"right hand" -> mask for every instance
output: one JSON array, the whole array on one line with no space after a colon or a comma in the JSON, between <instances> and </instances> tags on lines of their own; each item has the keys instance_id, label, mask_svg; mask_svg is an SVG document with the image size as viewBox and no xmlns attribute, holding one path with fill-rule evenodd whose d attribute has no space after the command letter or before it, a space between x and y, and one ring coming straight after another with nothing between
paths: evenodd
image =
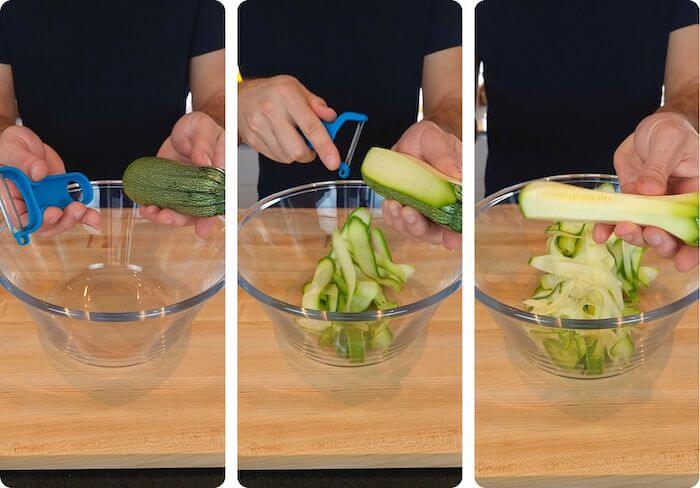
<instances>
[{"instance_id":1,"label":"right hand","mask_svg":"<svg viewBox=\"0 0 700 488\"><path fill-rule=\"evenodd\" d=\"M163 143L156 156L193 165L225 168L225 132L212 117L202 112L194 111L183 116L177 121L168 137ZM193 224L195 232L200 238L204 239L216 224L217 217L194 217L182 214L171 209L161 209L155 205L141 206L139 210L143 217L153 222L178 227Z\"/></svg>"},{"instance_id":2,"label":"right hand","mask_svg":"<svg viewBox=\"0 0 700 488\"><path fill-rule=\"evenodd\" d=\"M65 173L65 166L59 155L49 146L43 143L39 137L31 130L22 126L11 126L4 130L0 136L0 165L14 166L29 176L31 180L38 181L50 175L61 174ZM49 237L65 232L79 223L86 224L98 230L101 224L101 216L95 209L89 209L83 204L79 202L73 202L62 210L56 207L50 207L45 210L43 217L43 224L36 234ZM26 207L24 202L15 186L11 184L11 191L13 199L24 225L27 221Z\"/></svg>"},{"instance_id":3,"label":"right hand","mask_svg":"<svg viewBox=\"0 0 700 488\"><path fill-rule=\"evenodd\" d=\"M430 164L443 173L451 177L462 180L462 142L452 134L446 132L433 122L425 119L414 124L407 129L397 143L393 146L392 150L411 155ZM441 244L450 251L461 248L462 235L431 221L414 209L408 206L402 206L399 202L387 199L382 202L383 217L386 223L400 233L416 242L425 241L435 244Z\"/></svg>"},{"instance_id":4,"label":"right hand","mask_svg":"<svg viewBox=\"0 0 700 488\"><path fill-rule=\"evenodd\" d=\"M698 145L700 140L697 132L685 118L675 113L663 112L653 114L642 120L633 133L619 146L614 155L614 165L623 192L645 195L657 195L687 193L698 191ZM698 247L688 245L661 229L650 226L644 227L628 222L621 222L616 225L598 224L594 227L593 238L599 243L605 242L613 232L619 237L633 245L641 247L650 246L659 257L675 260L676 269L681 272L691 271L698 266Z\"/></svg>"},{"instance_id":5,"label":"right hand","mask_svg":"<svg viewBox=\"0 0 700 488\"><path fill-rule=\"evenodd\" d=\"M340 155L331 138L321 121L333 121L337 116L336 112L328 106L324 100L310 92L296 78L286 75L281 75L269 78L253 79L239 83L238 113L239 137L258 152L275 161L282 163L302 162L307 163L314 161L315 155L298 132L297 127L301 130L311 143L323 164L330 170L336 170L340 164Z\"/></svg>"}]
</instances>

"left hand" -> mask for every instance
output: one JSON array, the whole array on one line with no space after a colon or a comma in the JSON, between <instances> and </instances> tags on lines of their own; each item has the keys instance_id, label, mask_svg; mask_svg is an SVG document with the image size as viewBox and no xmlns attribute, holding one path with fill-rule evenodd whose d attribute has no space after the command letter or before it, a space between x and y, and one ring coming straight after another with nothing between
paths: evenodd
<instances>
[{"instance_id":1,"label":"left hand","mask_svg":"<svg viewBox=\"0 0 700 488\"><path fill-rule=\"evenodd\" d=\"M393 146L392 150L411 155L430 164L444 174L462 180L462 143L457 137L444 131L436 124L427 120L423 120L414 124L406 130L397 143ZM441 244L450 251L461 247L461 234L453 231L431 221L414 209L392 200L385 200L382 204L383 215L386 222L397 231L415 241L425 241L435 244Z\"/></svg>"},{"instance_id":2,"label":"left hand","mask_svg":"<svg viewBox=\"0 0 700 488\"><path fill-rule=\"evenodd\" d=\"M619 146L614 155L614 164L623 192L645 195L660 195L686 193L698 191L698 134L687 120L677 113L654 113L642 120L634 132ZM686 245L665 231L655 227L642 227L630 222L621 222L616 225L596 224L593 236L598 243L605 242L612 232L634 246L649 246L662 258L675 259L676 268L682 272L689 271L698 266L698 248Z\"/></svg>"},{"instance_id":3,"label":"left hand","mask_svg":"<svg viewBox=\"0 0 700 488\"><path fill-rule=\"evenodd\" d=\"M225 131L208 115L202 112L192 112L180 118L173 128L171 134L164 142L158 152L156 156L168 159L201 166L210 166L225 168ZM181 214L170 209L161 209L154 205L139 208L141 215L150 220L161 224L179 227L194 224L196 234L203 238L210 232L216 221L217 217L194 217Z\"/></svg>"}]
</instances>

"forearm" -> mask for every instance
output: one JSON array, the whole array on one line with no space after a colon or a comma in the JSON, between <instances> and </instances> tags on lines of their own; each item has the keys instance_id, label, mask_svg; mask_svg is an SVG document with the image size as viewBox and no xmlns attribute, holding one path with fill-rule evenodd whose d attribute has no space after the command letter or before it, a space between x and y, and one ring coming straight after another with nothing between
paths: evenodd
<instances>
[{"instance_id":1,"label":"forearm","mask_svg":"<svg viewBox=\"0 0 700 488\"><path fill-rule=\"evenodd\" d=\"M659 108L657 112L670 112L679 114L688 120L697 132L699 128L699 114L698 110L699 98L699 85L697 81L690 83L682 90L667 99L662 107Z\"/></svg>"},{"instance_id":2,"label":"forearm","mask_svg":"<svg viewBox=\"0 0 700 488\"><path fill-rule=\"evenodd\" d=\"M211 117L220 127L225 128L225 95L223 94L212 97L204 103L200 104L193 104L193 110L198 111L205 113Z\"/></svg>"},{"instance_id":3,"label":"forearm","mask_svg":"<svg viewBox=\"0 0 700 488\"><path fill-rule=\"evenodd\" d=\"M424 114L424 119L431 121L445 131L454 135L462 141L462 101L461 97L451 97L443 100L430 110Z\"/></svg>"}]
</instances>

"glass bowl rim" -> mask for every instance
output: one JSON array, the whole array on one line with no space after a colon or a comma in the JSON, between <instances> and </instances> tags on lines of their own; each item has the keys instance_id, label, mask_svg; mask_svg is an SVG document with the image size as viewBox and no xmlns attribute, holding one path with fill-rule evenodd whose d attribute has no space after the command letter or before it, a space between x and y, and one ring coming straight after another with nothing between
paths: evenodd
<instances>
[{"instance_id":1,"label":"glass bowl rim","mask_svg":"<svg viewBox=\"0 0 700 488\"><path fill-rule=\"evenodd\" d=\"M215 294L225 286L225 274L211 286L194 296L167 306L158 308L132 312L90 312L65 308L39 299L25 292L10 281L0 269L0 283L8 292L25 303L41 311L72 319L96 322L134 322L149 319L165 317L196 307ZM92 187L104 188L123 189L122 180L90 180ZM79 189L77 184L70 185L70 190ZM6 228L4 221L0 226L0 232ZM219 217L222 221L224 217Z\"/></svg>"},{"instance_id":2,"label":"glass bowl rim","mask_svg":"<svg viewBox=\"0 0 700 488\"><path fill-rule=\"evenodd\" d=\"M689 306L698 299L698 288L681 298L671 303L650 311L616 318L600 319L570 319L536 315L507 305L499 301L487 294L478 287L475 280L475 295L477 299L491 309L504 315L526 322L547 327L554 327L585 330L608 329L639 324L664 318ZM565 174L533 179L507 187L479 201L475 207L475 221L484 212L506 199L515 195L526 185L534 181L563 181L597 180L618 183L617 175L590 173L580 173L578 174Z\"/></svg>"},{"instance_id":3,"label":"glass bowl rim","mask_svg":"<svg viewBox=\"0 0 700 488\"><path fill-rule=\"evenodd\" d=\"M395 318L423 310L438 303L449 296L461 287L462 279L461 268L458 277L446 287L435 293L412 303L391 309L353 313L327 312L312 310L307 310L274 298L259 290L249 282L238 272L238 283L241 288L261 302L277 310L301 317L317 320L343 322L356 322L375 321L384 318ZM289 197L316 191L320 189L341 188L370 188L363 180L331 180L301 185L272 194L258 202L245 211L239 222L238 227L239 232L244 228L245 224L255 216L270 207Z\"/></svg>"}]
</instances>

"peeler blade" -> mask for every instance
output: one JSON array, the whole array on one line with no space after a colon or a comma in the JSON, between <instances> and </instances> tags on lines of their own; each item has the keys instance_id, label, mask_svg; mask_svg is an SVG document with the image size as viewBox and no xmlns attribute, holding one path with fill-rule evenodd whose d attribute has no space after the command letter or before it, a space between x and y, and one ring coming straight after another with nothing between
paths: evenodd
<instances>
[{"instance_id":1,"label":"peeler blade","mask_svg":"<svg viewBox=\"0 0 700 488\"><path fill-rule=\"evenodd\" d=\"M4 176L0 173L0 209L2 212L4 219L10 230L14 234L16 234L22 230L23 226L20 214L16 208L14 199L10 188L10 184Z\"/></svg>"},{"instance_id":2,"label":"peeler blade","mask_svg":"<svg viewBox=\"0 0 700 488\"><path fill-rule=\"evenodd\" d=\"M347 155L341 167L340 176L344 179L348 177L350 171L350 167L359 139L361 133L365 122L361 120L357 126L349 147Z\"/></svg>"}]
</instances>

